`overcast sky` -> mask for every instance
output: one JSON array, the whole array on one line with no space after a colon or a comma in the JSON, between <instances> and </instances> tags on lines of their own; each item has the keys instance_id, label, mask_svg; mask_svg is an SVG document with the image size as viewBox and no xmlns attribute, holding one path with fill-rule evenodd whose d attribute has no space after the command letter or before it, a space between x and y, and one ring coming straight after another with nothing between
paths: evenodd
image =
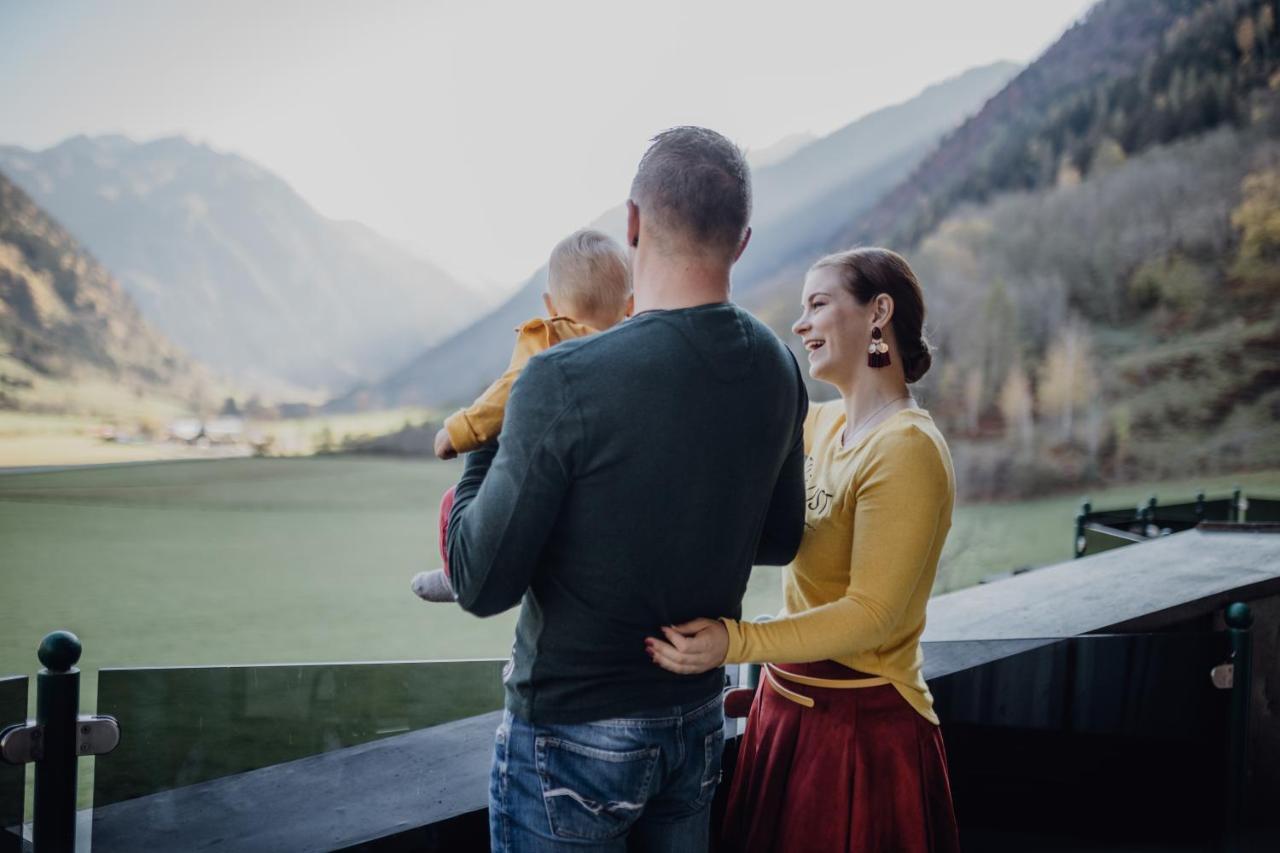
<instances>
[{"instance_id":1,"label":"overcast sky","mask_svg":"<svg viewBox=\"0 0 1280 853\"><path fill-rule=\"evenodd\" d=\"M652 133L677 124L710 125L751 150L798 132L826 133L875 108L906 99L933 82L996 59L1030 62L1093 3L1089 0L868 0L763 3L636 0L629 2L345 2L240 0L46 3L0 0L0 142L41 149L76 134L122 133L139 140L178 134L242 155L279 174L321 212L335 218L359 220L418 250L466 281L496 287L514 285L542 262L557 239L624 199L637 161Z\"/></svg>"}]
</instances>

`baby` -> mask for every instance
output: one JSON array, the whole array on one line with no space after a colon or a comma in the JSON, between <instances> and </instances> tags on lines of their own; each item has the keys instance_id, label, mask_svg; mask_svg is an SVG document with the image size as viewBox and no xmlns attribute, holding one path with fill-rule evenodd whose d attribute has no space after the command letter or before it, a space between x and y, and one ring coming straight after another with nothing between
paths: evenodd
<instances>
[{"instance_id":1,"label":"baby","mask_svg":"<svg viewBox=\"0 0 1280 853\"><path fill-rule=\"evenodd\" d=\"M542 295L549 317L531 319L518 328L516 344L507 370L483 392L472 405L451 415L434 439L434 450L439 459L450 459L493 441L500 433L511 388L530 358L562 341L585 336L610 328L630 315L633 305L629 265L625 252L615 241L599 231L584 228L559 242L552 251L548 268L548 290ZM449 580L446 550L447 521L453 498L452 486L442 498L439 527L441 554L445 568L417 574L412 580L412 590L426 601L453 601L455 597Z\"/></svg>"}]
</instances>

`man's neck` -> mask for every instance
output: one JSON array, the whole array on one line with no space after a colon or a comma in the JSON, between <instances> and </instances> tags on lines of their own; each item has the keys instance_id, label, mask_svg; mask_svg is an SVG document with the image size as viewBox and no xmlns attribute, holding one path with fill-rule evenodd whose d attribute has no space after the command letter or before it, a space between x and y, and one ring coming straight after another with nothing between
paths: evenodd
<instances>
[{"instance_id":1,"label":"man's neck","mask_svg":"<svg viewBox=\"0 0 1280 853\"><path fill-rule=\"evenodd\" d=\"M671 310L727 302L730 295L730 268L722 263L709 263L678 256L673 257L660 256L638 259L634 275L635 313L652 310Z\"/></svg>"}]
</instances>

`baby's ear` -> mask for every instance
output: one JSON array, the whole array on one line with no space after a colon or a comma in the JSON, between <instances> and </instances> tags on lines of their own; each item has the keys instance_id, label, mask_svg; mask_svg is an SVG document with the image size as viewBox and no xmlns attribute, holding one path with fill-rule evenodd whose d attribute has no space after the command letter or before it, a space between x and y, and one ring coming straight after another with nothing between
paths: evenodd
<instances>
[{"instance_id":1,"label":"baby's ear","mask_svg":"<svg viewBox=\"0 0 1280 853\"><path fill-rule=\"evenodd\" d=\"M542 295L543 301L549 316L554 317L558 315L554 302L549 292L544 292Z\"/></svg>"},{"instance_id":2,"label":"baby's ear","mask_svg":"<svg viewBox=\"0 0 1280 853\"><path fill-rule=\"evenodd\" d=\"M633 292L628 298L625 310L624 317L629 318L634 314L635 297Z\"/></svg>"}]
</instances>

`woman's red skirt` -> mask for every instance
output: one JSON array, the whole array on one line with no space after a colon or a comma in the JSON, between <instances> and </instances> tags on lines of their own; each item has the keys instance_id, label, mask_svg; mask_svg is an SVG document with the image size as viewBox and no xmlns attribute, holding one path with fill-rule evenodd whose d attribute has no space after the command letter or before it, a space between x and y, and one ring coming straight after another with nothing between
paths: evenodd
<instances>
[{"instance_id":1,"label":"woman's red skirt","mask_svg":"<svg viewBox=\"0 0 1280 853\"><path fill-rule=\"evenodd\" d=\"M922 718L891 685L840 689L807 686L783 680L782 686L815 701L811 709L783 696L771 687L766 676L757 690L739 752L723 826L722 849L730 851L783 851L787 853L847 851L959 851L959 846L943 741L939 727ZM830 680L856 677L852 670L830 661L783 666L787 672Z\"/></svg>"}]
</instances>

